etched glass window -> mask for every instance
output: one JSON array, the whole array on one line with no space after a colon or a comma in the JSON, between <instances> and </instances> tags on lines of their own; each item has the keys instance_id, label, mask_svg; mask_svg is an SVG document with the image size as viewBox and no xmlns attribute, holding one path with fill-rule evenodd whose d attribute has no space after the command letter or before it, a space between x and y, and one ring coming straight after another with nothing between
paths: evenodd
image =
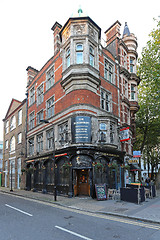
<instances>
[{"instance_id":1,"label":"etched glass window","mask_svg":"<svg viewBox=\"0 0 160 240\"><path fill-rule=\"evenodd\" d=\"M99 141L102 142L106 142L107 138L107 127L106 123L100 123L99 126Z\"/></svg>"}]
</instances>

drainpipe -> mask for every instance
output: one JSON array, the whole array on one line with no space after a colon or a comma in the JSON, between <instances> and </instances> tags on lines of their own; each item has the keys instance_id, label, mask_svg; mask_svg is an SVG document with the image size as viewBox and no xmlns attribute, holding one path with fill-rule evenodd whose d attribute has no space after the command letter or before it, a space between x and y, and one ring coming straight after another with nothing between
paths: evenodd
<instances>
[{"instance_id":1,"label":"drainpipe","mask_svg":"<svg viewBox=\"0 0 160 240\"><path fill-rule=\"evenodd\" d=\"M28 122L28 92L26 92L26 117L25 132L25 160L27 157L27 136ZM27 178L28 173L26 173L26 185L25 189L27 190L28 177Z\"/></svg>"}]
</instances>

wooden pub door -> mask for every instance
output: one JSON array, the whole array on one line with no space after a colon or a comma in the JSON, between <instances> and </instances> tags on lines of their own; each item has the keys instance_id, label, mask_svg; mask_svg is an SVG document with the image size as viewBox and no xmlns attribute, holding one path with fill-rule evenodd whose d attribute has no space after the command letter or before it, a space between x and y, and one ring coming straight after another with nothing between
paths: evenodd
<instances>
[{"instance_id":1,"label":"wooden pub door","mask_svg":"<svg viewBox=\"0 0 160 240\"><path fill-rule=\"evenodd\" d=\"M85 195L89 196L90 194L89 176L89 170L87 169L78 169L80 170L76 170L77 176L77 195Z\"/></svg>"}]
</instances>

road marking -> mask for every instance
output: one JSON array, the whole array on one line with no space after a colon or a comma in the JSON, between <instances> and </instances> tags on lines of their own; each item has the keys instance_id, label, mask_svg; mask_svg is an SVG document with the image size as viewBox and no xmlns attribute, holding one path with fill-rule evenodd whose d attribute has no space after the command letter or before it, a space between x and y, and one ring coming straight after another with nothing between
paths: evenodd
<instances>
[{"instance_id":1,"label":"road marking","mask_svg":"<svg viewBox=\"0 0 160 240\"><path fill-rule=\"evenodd\" d=\"M40 201L42 200L33 199L22 196L18 196L14 195L14 197L20 198L23 199L41 204L50 206L54 208L59 208L57 209L65 210L70 212L74 212L79 214L86 215L98 218L100 218L113 221L119 222L127 224L136 225L134 226L139 226L152 229L159 230L160 232L160 225L157 223L152 223L154 224L147 222L149 223L141 222L137 221L139 220L128 220L122 217L116 217L107 215L99 214L101 213L96 213L88 212L84 210L79 210L78 208L76 209L70 208L53 203L46 202ZM1 194L5 194L9 195L11 194L0 192Z\"/></svg>"},{"instance_id":2,"label":"road marking","mask_svg":"<svg viewBox=\"0 0 160 240\"><path fill-rule=\"evenodd\" d=\"M76 236L86 240L93 240L93 239L83 236L74 232L58 226L54 226L57 228L61 230Z\"/></svg>"},{"instance_id":3,"label":"road marking","mask_svg":"<svg viewBox=\"0 0 160 240\"><path fill-rule=\"evenodd\" d=\"M6 206L20 212L29 216L33 216L33 215L19 209L11 206L7 204L4 205Z\"/></svg>"}]
</instances>

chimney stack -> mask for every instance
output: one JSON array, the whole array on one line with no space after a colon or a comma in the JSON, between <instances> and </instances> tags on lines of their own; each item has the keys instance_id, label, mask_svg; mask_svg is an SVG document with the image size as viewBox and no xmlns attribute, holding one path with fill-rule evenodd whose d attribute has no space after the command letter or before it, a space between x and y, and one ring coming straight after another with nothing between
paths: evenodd
<instances>
[{"instance_id":1,"label":"chimney stack","mask_svg":"<svg viewBox=\"0 0 160 240\"><path fill-rule=\"evenodd\" d=\"M59 33L62 27L62 25L57 22L55 22L55 23L51 29L52 31L53 29L54 43L54 55L56 55L60 49L60 46L61 42Z\"/></svg>"},{"instance_id":2,"label":"chimney stack","mask_svg":"<svg viewBox=\"0 0 160 240\"><path fill-rule=\"evenodd\" d=\"M33 82L32 81L36 75L37 75L39 71L30 66L28 66L26 70L27 72L27 86L31 83L29 82Z\"/></svg>"},{"instance_id":3,"label":"chimney stack","mask_svg":"<svg viewBox=\"0 0 160 240\"><path fill-rule=\"evenodd\" d=\"M107 49L108 49L116 56L118 56L118 44L120 37L120 28L121 24L118 20L111 26L105 31L106 37L106 45Z\"/></svg>"}]
</instances>

